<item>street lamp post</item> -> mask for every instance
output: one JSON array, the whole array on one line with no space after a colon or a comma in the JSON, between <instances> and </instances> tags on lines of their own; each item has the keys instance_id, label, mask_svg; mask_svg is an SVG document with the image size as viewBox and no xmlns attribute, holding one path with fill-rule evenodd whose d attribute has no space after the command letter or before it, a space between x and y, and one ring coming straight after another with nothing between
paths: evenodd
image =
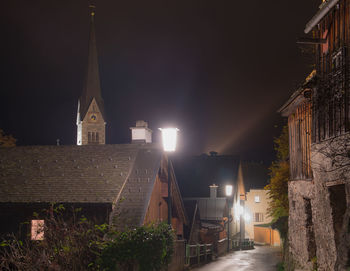
<instances>
[{"instance_id":1,"label":"street lamp post","mask_svg":"<svg viewBox=\"0 0 350 271\"><path fill-rule=\"evenodd\" d=\"M232 196L232 192L233 188L232 185L226 185L225 189L226 195L227 198L228 196L228 207L229 211L228 218L228 229L227 234L228 238L227 251L228 253L230 250L230 216L231 212L230 203L230 197Z\"/></svg>"},{"instance_id":2,"label":"street lamp post","mask_svg":"<svg viewBox=\"0 0 350 271\"><path fill-rule=\"evenodd\" d=\"M171 227L172 209L171 187L170 168L170 160L169 153L174 152L176 149L177 137L177 132L180 130L176 128L160 128L158 129L162 132L162 136L163 150L168 153L167 173L168 189L168 223Z\"/></svg>"}]
</instances>

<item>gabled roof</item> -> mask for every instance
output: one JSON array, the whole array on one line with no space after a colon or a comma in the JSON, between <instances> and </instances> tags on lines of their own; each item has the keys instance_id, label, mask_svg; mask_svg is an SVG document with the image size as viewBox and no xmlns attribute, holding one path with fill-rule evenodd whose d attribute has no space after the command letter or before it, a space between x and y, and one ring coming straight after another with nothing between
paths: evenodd
<instances>
[{"instance_id":1,"label":"gabled roof","mask_svg":"<svg viewBox=\"0 0 350 271\"><path fill-rule=\"evenodd\" d=\"M149 191L144 186L152 186L157 169L155 165L159 164L162 154L161 150L152 144L126 144L124 145L47 146L36 146L5 148L0 148L0 202L53 202L82 203L86 202L93 203L114 203L120 193L125 185L126 181L130 179L128 190L135 192L139 186L144 188L137 192L138 196L147 199Z\"/></svg>"},{"instance_id":2,"label":"gabled roof","mask_svg":"<svg viewBox=\"0 0 350 271\"><path fill-rule=\"evenodd\" d=\"M90 34L89 38L88 61L86 75L85 83L83 89L82 95L79 99L78 108L78 117L80 114L80 118L78 121L82 120L85 116L92 101L94 97L102 115L105 121L104 106L104 102L101 95L101 91L99 73L98 55L97 52L96 40L94 22L95 11L91 9ZM90 6L90 8L94 8L94 6Z\"/></svg>"},{"instance_id":3,"label":"gabled roof","mask_svg":"<svg viewBox=\"0 0 350 271\"><path fill-rule=\"evenodd\" d=\"M153 189L156 178L161 165L161 159L163 152L159 149L141 149L139 152L135 160L133 168L128 177L121 192L115 200L115 208L112 215L113 219L113 225L117 226L117 228L122 229L125 227L138 226L143 224Z\"/></svg>"},{"instance_id":4,"label":"gabled roof","mask_svg":"<svg viewBox=\"0 0 350 271\"><path fill-rule=\"evenodd\" d=\"M314 85L316 80L317 80L316 70L313 70L307 77L301 86L295 91L294 92L288 100L278 111L283 116L288 116L294 111L296 107L308 100L311 97L307 97L306 93L304 92L311 90Z\"/></svg>"},{"instance_id":5,"label":"gabled roof","mask_svg":"<svg viewBox=\"0 0 350 271\"><path fill-rule=\"evenodd\" d=\"M119 228L139 226L143 224L157 176L160 170L163 157L163 152L158 144L147 144L135 143L131 144L109 145L35 146L0 148L0 203L100 203L104 203L112 205L111 223ZM175 177L172 173L173 190L172 188L174 205L183 221L188 224L179 190L177 186Z\"/></svg>"}]
</instances>

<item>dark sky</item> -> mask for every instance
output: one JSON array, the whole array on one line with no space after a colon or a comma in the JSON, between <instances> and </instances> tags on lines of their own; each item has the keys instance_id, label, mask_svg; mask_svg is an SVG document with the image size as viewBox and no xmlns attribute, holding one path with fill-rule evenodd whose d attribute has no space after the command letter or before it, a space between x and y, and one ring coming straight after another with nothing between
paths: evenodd
<instances>
[{"instance_id":1,"label":"dark sky","mask_svg":"<svg viewBox=\"0 0 350 271\"><path fill-rule=\"evenodd\" d=\"M205 0L168 1L140 0L126 1L102 0L97 2L95 23L100 66L100 75L107 119L107 143L127 143L131 140L129 128L139 119L147 120L155 133L154 140L159 140L157 128L167 125L176 125L180 130L179 153L198 154L214 150L220 153L237 154L247 159L268 160L273 158L273 137L279 134L282 121L276 112L312 69L312 56L304 53L295 40L303 34L304 26L317 10L321 0L278 1L274 0L211 1ZM0 127L17 138L19 145L55 144L58 137L62 144L76 144L76 120L77 100L81 93L86 69L89 31L89 16L87 0L61 1L26 1L11 0L2 3L1 30L1 86Z\"/></svg>"}]
</instances>

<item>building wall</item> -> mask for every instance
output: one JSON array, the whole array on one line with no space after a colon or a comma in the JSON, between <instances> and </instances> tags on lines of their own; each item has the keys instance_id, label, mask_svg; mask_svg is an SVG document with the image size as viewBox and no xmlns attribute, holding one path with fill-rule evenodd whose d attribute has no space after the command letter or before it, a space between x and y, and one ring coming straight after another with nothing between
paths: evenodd
<instances>
[{"instance_id":1,"label":"building wall","mask_svg":"<svg viewBox=\"0 0 350 271\"><path fill-rule=\"evenodd\" d=\"M350 266L350 168L350 159L349 154L350 148L349 144L350 140L350 135L347 134L312 145L311 153L315 187L315 200L313 206L315 217L314 225L315 229L317 252L317 257L319 270L344 270Z\"/></svg>"},{"instance_id":2,"label":"building wall","mask_svg":"<svg viewBox=\"0 0 350 271\"><path fill-rule=\"evenodd\" d=\"M270 227L264 227L254 226L254 239L255 243L266 244L274 246L280 246L281 242L279 233L278 231L273 229Z\"/></svg>"},{"instance_id":3,"label":"building wall","mask_svg":"<svg viewBox=\"0 0 350 271\"><path fill-rule=\"evenodd\" d=\"M349 168L350 164L350 159L348 155L349 148L346 142L350 142L350 135L347 134L312 145L311 156L311 161L313 173L313 181L291 181L289 184L289 204L290 208L289 221L289 240L290 246L289 250L297 266L309 270L313 270L314 265L313 261L317 261L318 270L346 270L350 265L350 172Z\"/></svg>"},{"instance_id":4,"label":"building wall","mask_svg":"<svg viewBox=\"0 0 350 271\"><path fill-rule=\"evenodd\" d=\"M144 220L144 224L148 224L153 222L164 221L166 222L168 218L168 205L166 200L163 196L164 190L162 193L162 188L165 184L167 189L167 184L160 181L159 177L157 176L153 191L152 192L151 198L149 203L146 215Z\"/></svg>"},{"instance_id":5,"label":"building wall","mask_svg":"<svg viewBox=\"0 0 350 271\"><path fill-rule=\"evenodd\" d=\"M269 200L268 191L263 189L251 189L250 191L246 193L246 198L245 207L246 211L250 216L250 220L245 222L246 238L254 239L254 225L264 224L272 222L271 221L271 217L268 216L267 211L267 210L269 206ZM263 215L258 215L258 217L263 219L260 221L256 221L256 215L254 215L258 213ZM260 202L255 202L255 197L259 197Z\"/></svg>"},{"instance_id":6,"label":"building wall","mask_svg":"<svg viewBox=\"0 0 350 271\"><path fill-rule=\"evenodd\" d=\"M167 222L168 218L168 210L167 195L168 197L167 188L167 183L161 181L158 175L156 180L148 207L145 217L144 222L146 224L157 222L161 222L163 221ZM174 200L173 203L172 221L171 219L172 226L175 231L177 235L183 237L183 227L184 221L183 221L177 217L174 211Z\"/></svg>"},{"instance_id":7,"label":"building wall","mask_svg":"<svg viewBox=\"0 0 350 271\"><path fill-rule=\"evenodd\" d=\"M307 220L306 203L310 199L313 206L314 194L314 184L310 181L300 181L290 181L288 187L289 209L288 229L289 245L290 245L289 250L295 262L298 263L298 266L307 270L309 270L312 268L312 264L311 260L315 257L315 253L310 253L309 250L308 240L309 240L306 224L307 224Z\"/></svg>"}]
</instances>

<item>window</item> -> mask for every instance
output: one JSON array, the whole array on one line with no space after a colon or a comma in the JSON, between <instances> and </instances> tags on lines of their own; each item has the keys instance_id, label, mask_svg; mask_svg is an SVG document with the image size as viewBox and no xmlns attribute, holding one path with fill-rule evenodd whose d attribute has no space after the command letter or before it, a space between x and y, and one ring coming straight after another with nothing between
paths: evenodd
<instances>
[{"instance_id":1,"label":"window","mask_svg":"<svg viewBox=\"0 0 350 271\"><path fill-rule=\"evenodd\" d=\"M255 199L255 203L260 203L260 196L255 196L254 199Z\"/></svg>"},{"instance_id":2,"label":"window","mask_svg":"<svg viewBox=\"0 0 350 271\"><path fill-rule=\"evenodd\" d=\"M263 213L254 213L254 222L262 222L263 220Z\"/></svg>"},{"instance_id":3,"label":"window","mask_svg":"<svg viewBox=\"0 0 350 271\"><path fill-rule=\"evenodd\" d=\"M97 132L88 132L88 144L98 144L99 142L99 133Z\"/></svg>"},{"instance_id":4,"label":"window","mask_svg":"<svg viewBox=\"0 0 350 271\"><path fill-rule=\"evenodd\" d=\"M44 220L32 220L31 223L31 240L43 240L44 238Z\"/></svg>"}]
</instances>

